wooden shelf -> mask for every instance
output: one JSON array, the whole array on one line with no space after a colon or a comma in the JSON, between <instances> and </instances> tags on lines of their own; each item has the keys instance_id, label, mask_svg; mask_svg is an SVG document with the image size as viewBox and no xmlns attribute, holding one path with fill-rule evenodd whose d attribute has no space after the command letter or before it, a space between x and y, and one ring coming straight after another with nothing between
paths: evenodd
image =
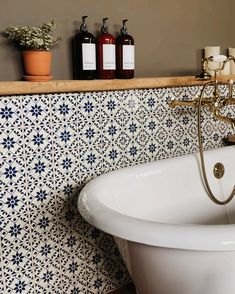
<instances>
[{"instance_id":1,"label":"wooden shelf","mask_svg":"<svg viewBox=\"0 0 235 294\"><path fill-rule=\"evenodd\" d=\"M44 82L37 82L15 81L6 81L0 82L0 96L7 95L32 94L47 93L55 93L97 91L119 90L132 89L144 89L153 88L172 87L183 86L200 85L206 82L198 81L192 76L183 76L181 77L167 77L145 78L136 78L128 80L120 80L116 79L112 80L93 80L89 81L73 80L55 80ZM223 76L219 77L219 81L226 81L230 79L235 79L235 74L230 76Z\"/></svg>"}]
</instances>

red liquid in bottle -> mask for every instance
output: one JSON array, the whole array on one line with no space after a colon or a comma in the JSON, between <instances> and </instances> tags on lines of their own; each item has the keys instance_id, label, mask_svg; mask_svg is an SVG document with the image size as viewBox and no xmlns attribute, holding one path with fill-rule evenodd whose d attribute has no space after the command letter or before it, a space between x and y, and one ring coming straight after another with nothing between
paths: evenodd
<instances>
[{"instance_id":1,"label":"red liquid in bottle","mask_svg":"<svg viewBox=\"0 0 235 294\"><path fill-rule=\"evenodd\" d=\"M110 34L108 33L108 29L106 24L106 20L109 18L104 18L103 21L103 25L101 28L101 35L97 37L97 78L102 79L111 79L115 78L116 60L115 42L115 38Z\"/></svg>"}]
</instances>

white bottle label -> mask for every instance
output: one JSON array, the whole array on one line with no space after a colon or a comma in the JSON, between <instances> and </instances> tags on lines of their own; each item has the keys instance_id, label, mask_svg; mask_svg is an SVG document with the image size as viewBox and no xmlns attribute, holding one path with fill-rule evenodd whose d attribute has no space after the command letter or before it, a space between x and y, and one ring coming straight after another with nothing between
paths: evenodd
<instances>
[{"instance_id":1,"label":"white bottle label","mask_svg":"<svg viewBox=\"0 0 235 294\"><path fill-rule=\"evenodd\" d=\"M96 49L95 44L86 43L82 43L82 56L83 66L83 70L96 70Z\"/></svg>"},{"instance_id":2,"label":"white bottle label","mask_svg":"<svg viewBox=\"0 0 235 294\"><path fill-rule=\"evenodd\" d=\"M134 70L135 66L134 61L135 56L134 55L135 51L134 53L134 45L123 45L123 69L126 70Z\"/></svg>"},{"instance_id":3,"label":"white bottle label","mask_svg":"<svg viewBox=\"0 0 235 294\"><path fill-rule=\"evenodd\" d=\"M115 49L115 45L113 44L103 44L103 69L106 70L115 70L116 68L116 60Z\"/></svg>"}]
</instances>

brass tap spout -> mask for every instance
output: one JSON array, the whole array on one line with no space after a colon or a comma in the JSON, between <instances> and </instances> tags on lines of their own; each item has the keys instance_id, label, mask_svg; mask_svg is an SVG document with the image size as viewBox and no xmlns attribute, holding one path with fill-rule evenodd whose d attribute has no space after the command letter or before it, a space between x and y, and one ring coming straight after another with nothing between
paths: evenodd
<instances>
[{"instance_id":1,"label":"brass tap spout","mask_svg":"<svg viewBox=\"0 0 235 294\"><path fill-rule=\"evenodd\" d=\"M197 97L194 98L194 99L190 101L186 101L178 100L173 99L168 103L169 107L173 108L178 107L198 107L199 98ZM210 98L202 98L201 103L201 105L209 108L210 109L214 108L214 106L215 102ZM222 106L225 106L225 102L227 106L228 101L226 100ZM234 100L234 105L235 103L235 98Z\"/></svg>"}]
</instances>

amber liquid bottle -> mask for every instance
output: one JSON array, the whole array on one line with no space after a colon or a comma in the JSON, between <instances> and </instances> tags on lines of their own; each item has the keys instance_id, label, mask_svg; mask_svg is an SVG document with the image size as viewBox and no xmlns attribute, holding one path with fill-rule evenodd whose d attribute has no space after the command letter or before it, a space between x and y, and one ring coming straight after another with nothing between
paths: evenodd
<instances>
[{"instance_id":1,"label":"amber liquid bottle","mask_svg":"<svg viewBox=\"0 0 235 294\"><path fill-rule=\"evenodd\" d=\"M115 38L110 34L108 32L108 28L106 24L106 22L108 18L103 18L103 24L101 28L101 35L98 36L96 45L97 47L97 78L102 79L111 79L115 78L116 62L115 42Z\"/></svg>"},{"instance_id":2,"label":"amber liquid bottle","mask_svg":"<svg viewBox=\"0 0 235 294\"><path fill-rule=\"evenodd\" d=\"M121 29L121 33L116 39L116 77L120 79L130 79L134 77L135 62L134 61L134 40L132 36L128 34L126 25L127 19L126 19L124 20L123 21L123 25Z\"/></svg>"},{"instance_id":3,"label":"amber liquid bottle","mask_svg":"<svg viewBox=\"0 0 235 294\"><path fill-rule=\"evenodd\" d=\"M96 66L96 49L95 38L92 34L88 32L87 26L85 22L87 16L83 16L82 19L82 23L80 27L80 31L75 37L73 43L74 70L74 78L77 79L86 80L90 80L95 78Z\"/></svg>"}]
</instances>

